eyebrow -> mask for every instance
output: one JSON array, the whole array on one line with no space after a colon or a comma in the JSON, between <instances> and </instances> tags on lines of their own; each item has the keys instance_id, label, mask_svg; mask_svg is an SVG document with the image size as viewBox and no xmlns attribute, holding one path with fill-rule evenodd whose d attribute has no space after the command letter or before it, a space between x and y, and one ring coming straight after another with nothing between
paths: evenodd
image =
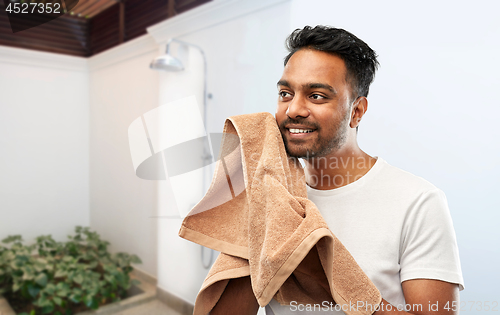
<instances>
[{"instance_id":1,"label":"eyebrow","mask_svg":"<svg viewBox=\"0 0 500 315\"><path fill-rule=\"evenodd\" d=\"M309 83L311 84L307 84L303 87L306 87L310 89L324 89L328 90L333 93L336 94L336 92L333 87L327 84L319 83Z\"/></svg>"},{"instance_id":2,"label":"eyebrow","mask_svg":"<svg viewBox=\"0 0 500 315\"><path fill-rule=\"evenodd\" d=\"M309 84L305 84L301 87L308 89L325 89L331 92L332 93L337 94L337 93L333 87L327 84L321 83L307 83ZM285 80L280 80L277 82L277 86L284 86L290 88L291 88L291 86L289 82Z\"/></svg>"},{"instance_id":3,"label":"eyebrow","mask_svg":"<svg viewBox=\"0 0 500 315\"><path fill-rule=\"evenodd\" d=\"M290 88L291 87L289 83L287 82L289 81L284 80L280 80L277 82L277 86L285 86Z\"/></svg>"}]
</instances>

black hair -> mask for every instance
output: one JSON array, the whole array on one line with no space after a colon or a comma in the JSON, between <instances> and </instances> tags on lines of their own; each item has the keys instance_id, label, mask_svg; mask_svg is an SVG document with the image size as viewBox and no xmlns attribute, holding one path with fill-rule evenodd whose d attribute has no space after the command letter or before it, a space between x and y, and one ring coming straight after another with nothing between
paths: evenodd
<instances>
[{"instance_id":1,"label":"black hair","mask_svg":"<svg viewBox=\"0 0 500 315\"><path fill-rule=\"evenodd\" d=\"M344 61L347 71L346 81L350 83L354 99L360 96L367 96L369 91L369 86L373 82L376 71L379 65L375 51L370 48L367 44L349 32L342 29L324 26L317 26L313 28L310 26L306 26L302 29L297 29L290 34L286 40L286 46L289 52L284 61L285 66L293 54L299 50L304 48L313 49L330 53L339 57Z\"/></svg>"}]
</instances>

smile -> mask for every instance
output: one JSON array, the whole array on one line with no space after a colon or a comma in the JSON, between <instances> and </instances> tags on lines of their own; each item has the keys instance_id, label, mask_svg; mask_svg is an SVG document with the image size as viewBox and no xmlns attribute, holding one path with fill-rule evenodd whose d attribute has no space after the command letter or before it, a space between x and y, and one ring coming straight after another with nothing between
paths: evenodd
<instances>
[{"instance_id":1,"label":"smile","mask_svg":"<svg viewBox=\"0 0 500 315\"><path fill-rule=\"evenodd\" d=\"M290 128L289 131L290 133L294 134L305 133L309 133L314 131L311 129L302 129Z\"/></svg>"}]
</instances>

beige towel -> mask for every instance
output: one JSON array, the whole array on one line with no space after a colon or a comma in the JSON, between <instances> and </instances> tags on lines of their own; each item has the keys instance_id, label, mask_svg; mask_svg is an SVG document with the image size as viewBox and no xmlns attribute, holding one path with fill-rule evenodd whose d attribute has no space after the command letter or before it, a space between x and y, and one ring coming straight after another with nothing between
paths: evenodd
<instances>
[{"instance_id":1,"label":"beige towel","mask_svg":"<svg viewBox=\"0 0 500 315\"><path fill-rule=\"evenodd\" d=\"M186 239L221 252L205 280L196 300L194 314L208 314L223 293L229 279L250 276L254 294L261 307L267 305L273 297L281 304L288 304L292 301L299 303L320 303L327 301L352 307L344 312L349 315L374 313L371 309L381 303L381 296L379 292L338 239L332 234L317 208L307 197L304 173L298 160L287 156L279 129L274 117L267 112L230 117L225 123L220 159L211 185L205 197L195 206L184 220L178 235ZM351 305L365 305L358 308Z\"/></svg>"}]
</instances>

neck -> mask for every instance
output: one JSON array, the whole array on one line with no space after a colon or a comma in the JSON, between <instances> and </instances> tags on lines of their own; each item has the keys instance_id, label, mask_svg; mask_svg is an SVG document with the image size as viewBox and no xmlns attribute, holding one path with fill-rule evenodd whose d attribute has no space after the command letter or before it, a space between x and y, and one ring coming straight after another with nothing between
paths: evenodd
<instances>
[{"instance_id":1,"label":"neck","mask_svg":"<svg viewBox=\"0 0 500 315\"><path fill-rule=\"evenodd\" d=\"M356 141L350 144L346 144L339 149L326 156L312 158L305 160L306 165L305 170L307 183L310 187L321 190L328 190L338 188L349 184L357 180L367 173L375 163L376 159L365 153L358 146Z\"/></svg>"}]
</instances>

